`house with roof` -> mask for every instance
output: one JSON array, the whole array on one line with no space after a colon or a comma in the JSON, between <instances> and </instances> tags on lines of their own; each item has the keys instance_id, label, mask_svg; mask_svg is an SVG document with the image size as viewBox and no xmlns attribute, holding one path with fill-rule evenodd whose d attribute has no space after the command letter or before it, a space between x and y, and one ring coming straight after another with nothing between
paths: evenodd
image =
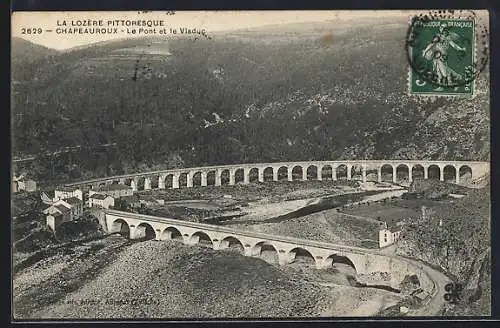
<instances>
[{"instance_id":1,"label":"house with roof","mask_svg":"<svg viewBox=\"0 0 500 328\"><path fill-rule=\"evenodd\" d=\"M43 212L46 216L46 224L51 230L55 231L58 226L65 222L71 221L78 217L82 215L83 211L83 201L75 197L71 197L64 200L61 199L54 202L47 208Z\"/></svg>"},{"instance_id":2,"label":"house with roof","mask_svg":"<svg viewBox=\"0 0 500 328\"><path fill-rule=\"evenodd\" d=\"M395 243L399 238L401 234L402 230L402 224L397 224L393 226L389 227L388 227L386 222L382 222L381 227L379 231L379 248L381 248L386 247Z\"/></svg>"},{"instance_id":3,"label":"house with roof","mask_svg":"<svg viewBox=\"0 0 500 328\"><path fill-rule=\"evenodd\" d=\"M94 193L89 196L88 202L90 207L95 207L109 209L109 208L114 206L114 199L112 196L104 194L98 193Z\"/></svg>"},{"instance_id":4,"label":"house with roof","mask_svg":"<svg viewBox=\"0 0 500 328\"><path fill-rule=\"evenodd\" d=\"M42 211L46 216L46 226L50 228L51 230L55 232L58 226L65 222L72 220L71 209L71 205L70 205L62 200L55 203Z\"/></svg>"},{"instance_id":5,"label":"house with roof","mask_svg":"<svg viewBox=\"0 0 500 328\"><path fill-rule=\"evenodd\" d=\"M77 198L83 201L83 193L81 189L75 187L67 186L58 186L54 191L54 196L53 201L56 201L62 199L67 199L73 197Z\"/></svg>"},{"instance_id":6,"label":"house with roof","mask_svg":"<svg viewBox=\"0 0 500 328\"><path fill-rule=\"evenodd\" d=\"M119 184L113 183L115 184L108 184L101 186L96 190L90 190L89 192L89 196L96 193L105 194L110 196L114 198L115 199L122 197L131 196L133 195L133 188L124 184Z\"/></svg>"},{"instance_id":7,"label":"house with roof","mask_svg":"<svg viewBox=\"0 0 500 328\"><path fill-rule=\"evenodd\" d=\"M11 183L12 187L12 192L21 192L19 191L33 192L37 190L37 185L35 181L26 177L25 175L22 175L18 177L14 176Z\"/></svg>"}]
</instances>

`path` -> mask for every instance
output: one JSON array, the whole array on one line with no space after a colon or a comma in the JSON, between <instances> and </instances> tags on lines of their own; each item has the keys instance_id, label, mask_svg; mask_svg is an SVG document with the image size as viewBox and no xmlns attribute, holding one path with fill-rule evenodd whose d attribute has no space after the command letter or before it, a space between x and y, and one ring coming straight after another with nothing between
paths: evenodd
<instances>
[{"instance_id":1,"label":"path","mask_svg":"<svg viewBox=\"0 0 500 328\"><path fill-rule=\"evenodd\" d=\"M434 293L429 301L423 306L415 310L410 310L406 316L436 316L440 315L440 313L445 303L444 297L445 291L444 286L451 281L446 275L439 271L434 269L427 265L419 261L408 258L404 258L405 260L410 262L418 266L428 274L433 281L435 285Z\"/></svg>"}]
</instances>

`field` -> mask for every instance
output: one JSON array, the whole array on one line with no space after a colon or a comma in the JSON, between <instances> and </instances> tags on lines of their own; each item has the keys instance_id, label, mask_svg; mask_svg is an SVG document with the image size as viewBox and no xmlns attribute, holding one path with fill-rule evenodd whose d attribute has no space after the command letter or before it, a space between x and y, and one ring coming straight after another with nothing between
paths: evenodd
<instances>
[{"instance_id":1,"label":"field","mask_svg":"<svg viewBox=\"0 0 500 328\"><path fill-rule=\"evenodd\" d=\"M350 215L368 218L375 219L387 222L389 225L393 225L404 219L409 219L416 220L421 214L422 205L428 208L436 208L450 202L446 200L437 201L422 199L387 199L386 201L374 203L367 205L366 204L358 206L346 207L342 209L342 212Z\"/></svg>"}]
</instances>

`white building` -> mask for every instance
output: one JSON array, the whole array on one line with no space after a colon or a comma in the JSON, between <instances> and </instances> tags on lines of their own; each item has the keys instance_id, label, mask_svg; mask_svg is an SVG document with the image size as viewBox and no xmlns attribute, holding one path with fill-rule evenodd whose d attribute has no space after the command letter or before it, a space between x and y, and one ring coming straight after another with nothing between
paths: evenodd
<instances>
[{"instance_id":1,"label":"white building","mask_svg":"<svg viewBox=\"0 0 500 328\"><path fill-rule=\"evenodd\" d=\"M32 192L36 191L37 187L36 183L34 180L23 177L25 176L21 176L19 177L13 177L12 182L12 192L18 192L23 191Z\"/></svg>"},{"instance_id":2,"label":"white building","mask_svg":"<svg viewBox=\"0 0 500 328\"><path fill-rule=\"evenodd\" d=\"M62 199L67 199L73 197L77 198L83 201L83 193L81 189L73 187L65 186L60 186L55 189L54 193L54 197L53 201L56 201Z\"/></svg>"},{"instance_id":3,"label":"white building","mask_svg":"<svg viewBox=\"0 0 500 328\"><path fill-rule=\"evenodd\" d=\"M133 195L133 191L132 187L122 184L118 184L114 183L116 184L109 184L102 186L101 186L96 190L90 190L89 192L89 196L91 196L96 193L109 195L115 199L122 197L128 196L132 196Z\"/></svg>"},{"instance_id":4,"label":"white building","mask_svg":"<svg viewBox=\"0 0 500 328\"><path fill-rule=\"evenodd\" d=\"M98 193L94 193L90 195L89 200L89 206L92 207L96 207L108 209L113 206L114 206L114 198L108 195Z\"/></svg>"},{"instance_id":5,"label":"white building","mask_svg":"<svg viewBox=\"0 0 500 328\"><path fill-rule=\"evenodd\" d=\"M399 239L402 229L402 225L397 225L393 227L388 228L386 222L383 227L379 230L379 248L382 248L393 244Z\"/></svg>"}]
</instances>

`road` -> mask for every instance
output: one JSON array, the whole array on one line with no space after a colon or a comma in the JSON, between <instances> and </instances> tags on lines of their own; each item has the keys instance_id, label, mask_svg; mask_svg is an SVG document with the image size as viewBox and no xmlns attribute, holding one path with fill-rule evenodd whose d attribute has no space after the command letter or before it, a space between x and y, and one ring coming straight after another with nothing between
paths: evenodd
<instances>
[{"instance_id":1,"label":"road","mask_svg":"<svg viewBox=\"0 0 500 328\"><path fill-rule=\"evenodd\" d=\"M445 285L451 281L448 277L441 272L430 267L431 266L426 265L419 261L407 258L404 259L418 266L430 276L435 285L434 293L429 301L421 307L415 310L408 312L407 316L437 316L441 314L441 311L446 301L444 299L445 289Z\"/></svg>"}]
</instances>

